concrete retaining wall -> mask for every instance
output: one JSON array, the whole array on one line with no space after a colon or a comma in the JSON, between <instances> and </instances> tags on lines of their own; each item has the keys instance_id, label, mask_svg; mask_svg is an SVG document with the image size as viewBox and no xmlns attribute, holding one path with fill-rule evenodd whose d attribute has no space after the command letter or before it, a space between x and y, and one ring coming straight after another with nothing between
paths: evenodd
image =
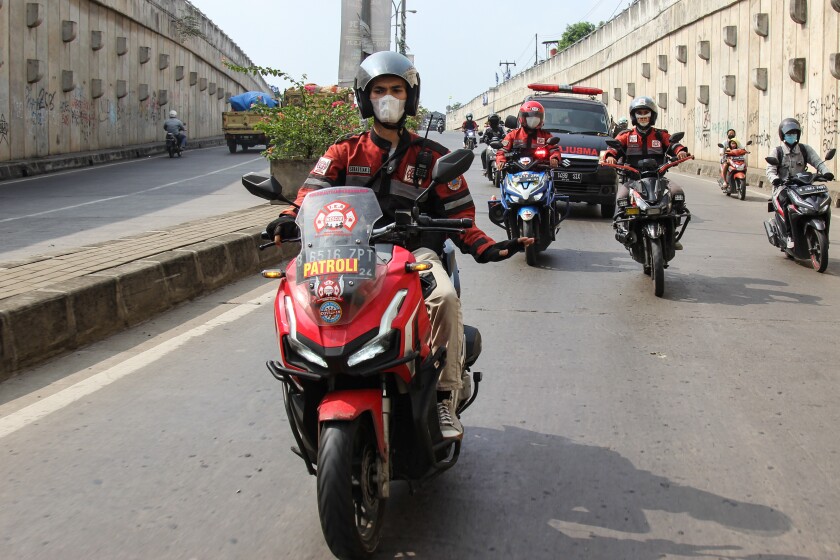
<instances>
[{"instance_id":1,"label":"concrete retaining wall","mask_svg":"<svg viewBox=\"0 0 840 560\"><path fill-rule=\"evenodd\" d=\"M483 93L447 116L449 128L460 125L466 113L471 111L479 121L494 111L501 115L514 114L526 94L528 82L581 84L603 88L603 98L615 120L626 115L633 96L650 95L661 105L658 126L687 133L684 142L701 161L718 162L718 145L728 128L735 128L741 141L753 140L751 166L763 166L762 158L778 143L777 126L783 117L794 116L803 123L803 141L822 152L838 145L838 123L840 108L840 3L834 0L640 0L576 45L486 92L487 104L483 105ZM828 165L838 175L838 159Z\"/></svg>"},{"instance_id":2,"label":"concrete retaining wall","mask_svg":"<svg viewBox=\"0 0 840 560\"><path fill-rule=\"evenodd\" d=\"M250 59L214 24L185 0L9 0L0 3L0 162L24 160L162 141L162 123L174 108L186 124L190 138L203 138L221 135L221 115L230 96L250 90L268 90L265 80L231 72L221 63L224 58L241 65L251 65ZM202 38L179 33L176 21L193 14Z\"/></svg>"}]
</instances>

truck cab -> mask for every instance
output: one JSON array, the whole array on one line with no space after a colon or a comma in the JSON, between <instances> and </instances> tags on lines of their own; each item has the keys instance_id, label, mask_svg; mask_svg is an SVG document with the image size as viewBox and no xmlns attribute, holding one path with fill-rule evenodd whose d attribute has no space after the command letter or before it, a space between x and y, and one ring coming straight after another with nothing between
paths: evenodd
<instances>
[{"instance_id":1,"label":"truck cab","mask_svg":"<svg viewBox=\"0 0 840 560\"><path fill-rule=\"evenodd\" d=\"M556 194L567 196L571 202L584 202L590 204L600 204L600 215L605 218L613 218L617 185L617 175L613 169L598 167L600 153L608 148L606 142L610 138L612 122L606 105L588 97L552 93L526 96L524 101L535 100L542 104L545 109L545 120L543 129L560 138L559 146L562 156L560 167L554 170L553 182Z\"/></svg>"}]
</instances>

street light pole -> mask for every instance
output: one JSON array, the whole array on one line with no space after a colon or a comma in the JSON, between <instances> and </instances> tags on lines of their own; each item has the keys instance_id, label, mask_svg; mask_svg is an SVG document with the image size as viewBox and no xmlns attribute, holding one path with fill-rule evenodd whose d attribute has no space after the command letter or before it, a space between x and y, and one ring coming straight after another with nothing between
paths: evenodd
<instances>
[{"instance_id":1,"label":"street light pole","mask_svg":"<svg viewBox=\"0 0 840 560\"><path fill-rule=\"evenodd\" d=\"M394 50L405 56L407 50L406 39L406 13L417 13L417 10L406 10L406 0L400 0L398 4L391 0L395 19L400 18L395 21L394 42Z\"/></svg>"},{"instance_id":2,"label":"street light pole","mask_svg":"<svg viewBox=\"0 0 840 560\"><path fill-rule=\"evenodd\" d=\"M406 0L401 0L400 4L401 10L401 27L400 54L405 55L406 53L406 45L405 41L406 33Z\"/></svg>"}]
</instances>

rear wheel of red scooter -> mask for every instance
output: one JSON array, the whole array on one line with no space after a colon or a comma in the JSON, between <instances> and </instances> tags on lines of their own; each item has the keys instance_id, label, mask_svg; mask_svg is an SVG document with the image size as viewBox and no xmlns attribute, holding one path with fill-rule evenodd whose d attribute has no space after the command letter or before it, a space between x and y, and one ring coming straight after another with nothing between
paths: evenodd
<instances>
[{"instance_id":1,"label":"rear wheel of red scooter","mask_svg":"<svg viewBox=\"0 0 840 560\"><path fill-rule=\"evenodd\" d=\"M317 494L320 519L326 542L334 555L342 559L364 558L372 554L377 547L384 518L385 501L380 499L377 489L378 479L377 442L372 426L358 418L352 422L326 422L321 431L317 470Z\"/></svg>"}]
</instances>

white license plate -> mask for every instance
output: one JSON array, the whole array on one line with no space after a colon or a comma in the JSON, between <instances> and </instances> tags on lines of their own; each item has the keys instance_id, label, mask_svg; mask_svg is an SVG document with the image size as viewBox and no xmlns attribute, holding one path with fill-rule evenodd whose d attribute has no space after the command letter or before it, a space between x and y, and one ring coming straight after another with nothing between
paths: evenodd
<instances>
[{"instance_id":1,"label":"white license plate","mask_svg":"<svg viewBox=\"0 0 840 560\"><path fill-rule=\"evenodd\" d=\"M578 182L578 183L582 181L582 174L580 173L559 172L555 172L554 179L555 181L566 182Z\"/></svg>"}]
</instances>

